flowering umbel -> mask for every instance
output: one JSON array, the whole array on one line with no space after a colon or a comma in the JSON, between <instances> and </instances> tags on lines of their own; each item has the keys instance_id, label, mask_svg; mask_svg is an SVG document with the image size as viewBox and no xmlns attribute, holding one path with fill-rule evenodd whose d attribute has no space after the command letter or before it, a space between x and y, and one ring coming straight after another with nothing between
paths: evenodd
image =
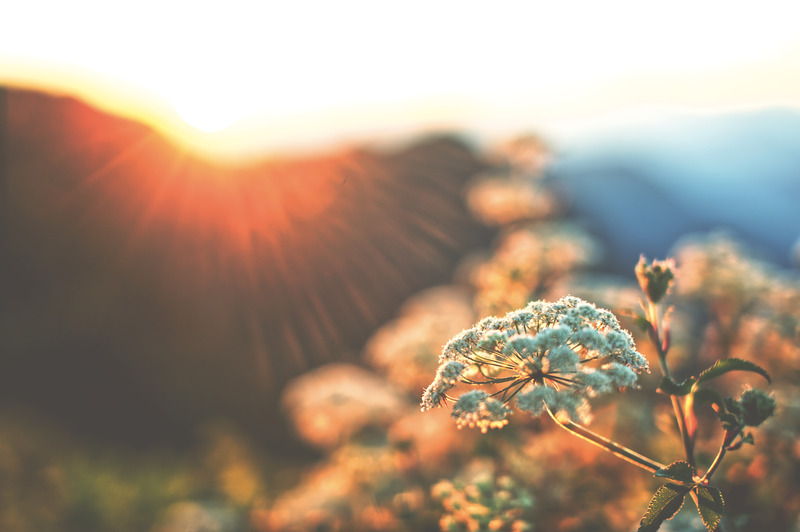
<instances>
[{"instance_id":1,"label":"flowering umbel","mask_svg":"<svg viewBox=\"0 0 800 532\"><path fill-rule=\"evenodd\" d=\"M555 415L583 422L590 421L589 398L618 389L636 386L638 373L649 370L646 359L636 351L632 336L621 327L613 314L575 297L566 297L554 303L539 301L529 303L525 308L508 313L503 318L489 317L451 339L443 348L436 377L422 396L422 409L426 410L454 398L447 393L460 383L481 387L459 396L451 412L459 425L477 426L483 431L504 426L511 411L508 404L515 397L517 409L539 416L546 407Z\"/></svg>"}]
</instances>

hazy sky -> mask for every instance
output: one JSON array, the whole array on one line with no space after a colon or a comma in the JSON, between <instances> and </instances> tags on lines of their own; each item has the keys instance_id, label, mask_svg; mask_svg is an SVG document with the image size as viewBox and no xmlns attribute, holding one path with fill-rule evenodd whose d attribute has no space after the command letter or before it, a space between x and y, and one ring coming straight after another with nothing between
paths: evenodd
<instances>
[{"instance_id":1,"label":"hazy sky","mask_svg":"<svg viewBox=\"0 0 800 532\"><path fill-rule=\"evenodd\" d=\"M0 27L0 80L73 93L118 112L157 121L188 133L184 121L202 130L229 127L214 138L252 146L284 147L339 138L368 138L424 128L457 127L488 133L524 128L569 132L614 116L632 116L666 108L710 111L762 105L800 105L800 31L796 30L800 5L794 2L675 1L659 3L630 0L577 1L435 1L215 2L148 0L127 3L83 0L59 1L24 0L5 8Z\"/></svg>"}]
</instances>

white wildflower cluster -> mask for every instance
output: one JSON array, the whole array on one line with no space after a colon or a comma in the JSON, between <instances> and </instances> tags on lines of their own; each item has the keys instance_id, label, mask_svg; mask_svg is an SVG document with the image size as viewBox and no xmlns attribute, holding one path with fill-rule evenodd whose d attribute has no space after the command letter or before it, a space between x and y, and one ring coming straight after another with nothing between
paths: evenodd
<instances>
[{"instance_id":1,"label":"white wildflower cluster","mask_svg":"<svg viewBox=\"0 0 800 532\"><path fill-rule=\"evenodd\" d=\"M477 426L483 431L504 426L511 411L507 405L515 396L517 408L535 415L541 414L546 406L555 415L582 422L590 421L590 409L587 399L603 393L636 386L638 373L648 370L647 360L636 351L632 336L621 327L613 314L575 297L565 297L554 303L532 302L525 308L511 312L501 318L489 317L451 339L443 349L436 377L423 394L422 403L423 410L432 408L451 398L447 393L459 384L474 385L482 388L462 394L455 403L452 413L459 426Z\"/></svg>"},{"instance_id":2,"label":"white wildflower cluster","mask_svg":"<svg viewBox=\"0 0 800 532\"><path fill-rule=\"evenodd\" d=\"M486 433L489 428L500 428L508 424L507 416L512 412L502 401L492 398L484 390L472 390L461 395L453 407L452 414L459 428L466 426L480 428L481 432Z\"/></svg>"}]
</instances>

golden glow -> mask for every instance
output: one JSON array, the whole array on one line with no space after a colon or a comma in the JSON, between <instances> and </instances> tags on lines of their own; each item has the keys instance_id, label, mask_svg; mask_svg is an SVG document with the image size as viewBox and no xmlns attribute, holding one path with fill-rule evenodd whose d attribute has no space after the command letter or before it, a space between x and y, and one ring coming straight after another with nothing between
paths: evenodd
<instances>
[{"instance_id":1,"label":"golden glow","mask_svg":"<svg viewBox=\"0 0 800 532\"><path fill-rule=\"evenodd\" d=\"M31 64L58 66L61 72L71 70L77 82L69 86L62 75L50 74L50 89L76 91L93 102L109 98L107 87L125 87L141 100L158 127L187 144L210 151L247 153L353 139L371 140L417 129L465 128L489 134L534 126L543 129L578 123L580 119L636 107L684 107L707 110L762 104L800 105L800 33L796 32L791 2L769 1L745 7L717 1L703 2L675 1L665 10L632 0L550 2L511 1L490 7L482 2L423 2L411 0L395 6L365 1L274 3L231 1L224 8L180 1L157 2L145 0L123 13L112 4L89 0L66 3L32 0L18 3L0 33L0 81L31 79L23 71ZM108 104L119 112L131 114L131 97ZM197 133L217 131L226 135L205 136Z\"/></svg>"},{"instance_id":2,"label":"golden glow","mask_svg":"<svg viewBox=\"0 0 800 532\"><path fill-rule=\"evenodd\" d=\"M202 132L210 133L222 130L230 126L242 118L239 112L229 108L218 99L210 98L198 91L188 91L186 93L175 97L172 103L175 110L183 121Z\"/></svg>"}]
</instances>

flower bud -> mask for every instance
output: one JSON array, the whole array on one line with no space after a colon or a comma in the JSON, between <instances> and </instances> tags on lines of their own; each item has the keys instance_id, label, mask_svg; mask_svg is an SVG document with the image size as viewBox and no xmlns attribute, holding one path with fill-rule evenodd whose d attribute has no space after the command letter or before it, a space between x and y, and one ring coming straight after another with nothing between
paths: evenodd
<instances>
[{"instance_id":1,"label":"flower bud","mask_svg":"<svg viewBox=\"0 0 800 532\"><path fill-rule=\"evenodd\" d=\"M650 302L656 304L669 292L674 280L674 275L675 263L673 259L668 259L661 261L653 260L651 264L648 264L643 254L636 266L635 271L640 286Z\"/></svg>"},{"instance_id":2,"label":"flower bud","mask_svg":"<svg viewBox=\"0 0 800 532\"><path fill-rule=\"evenodd\" d=\"M775 414L776 406L776 401L772 396L759 389L749 389L743 393L739 402L741 409L742 421L747 426L758 426L767 419Z\"/></svg>"}]
</instances>

